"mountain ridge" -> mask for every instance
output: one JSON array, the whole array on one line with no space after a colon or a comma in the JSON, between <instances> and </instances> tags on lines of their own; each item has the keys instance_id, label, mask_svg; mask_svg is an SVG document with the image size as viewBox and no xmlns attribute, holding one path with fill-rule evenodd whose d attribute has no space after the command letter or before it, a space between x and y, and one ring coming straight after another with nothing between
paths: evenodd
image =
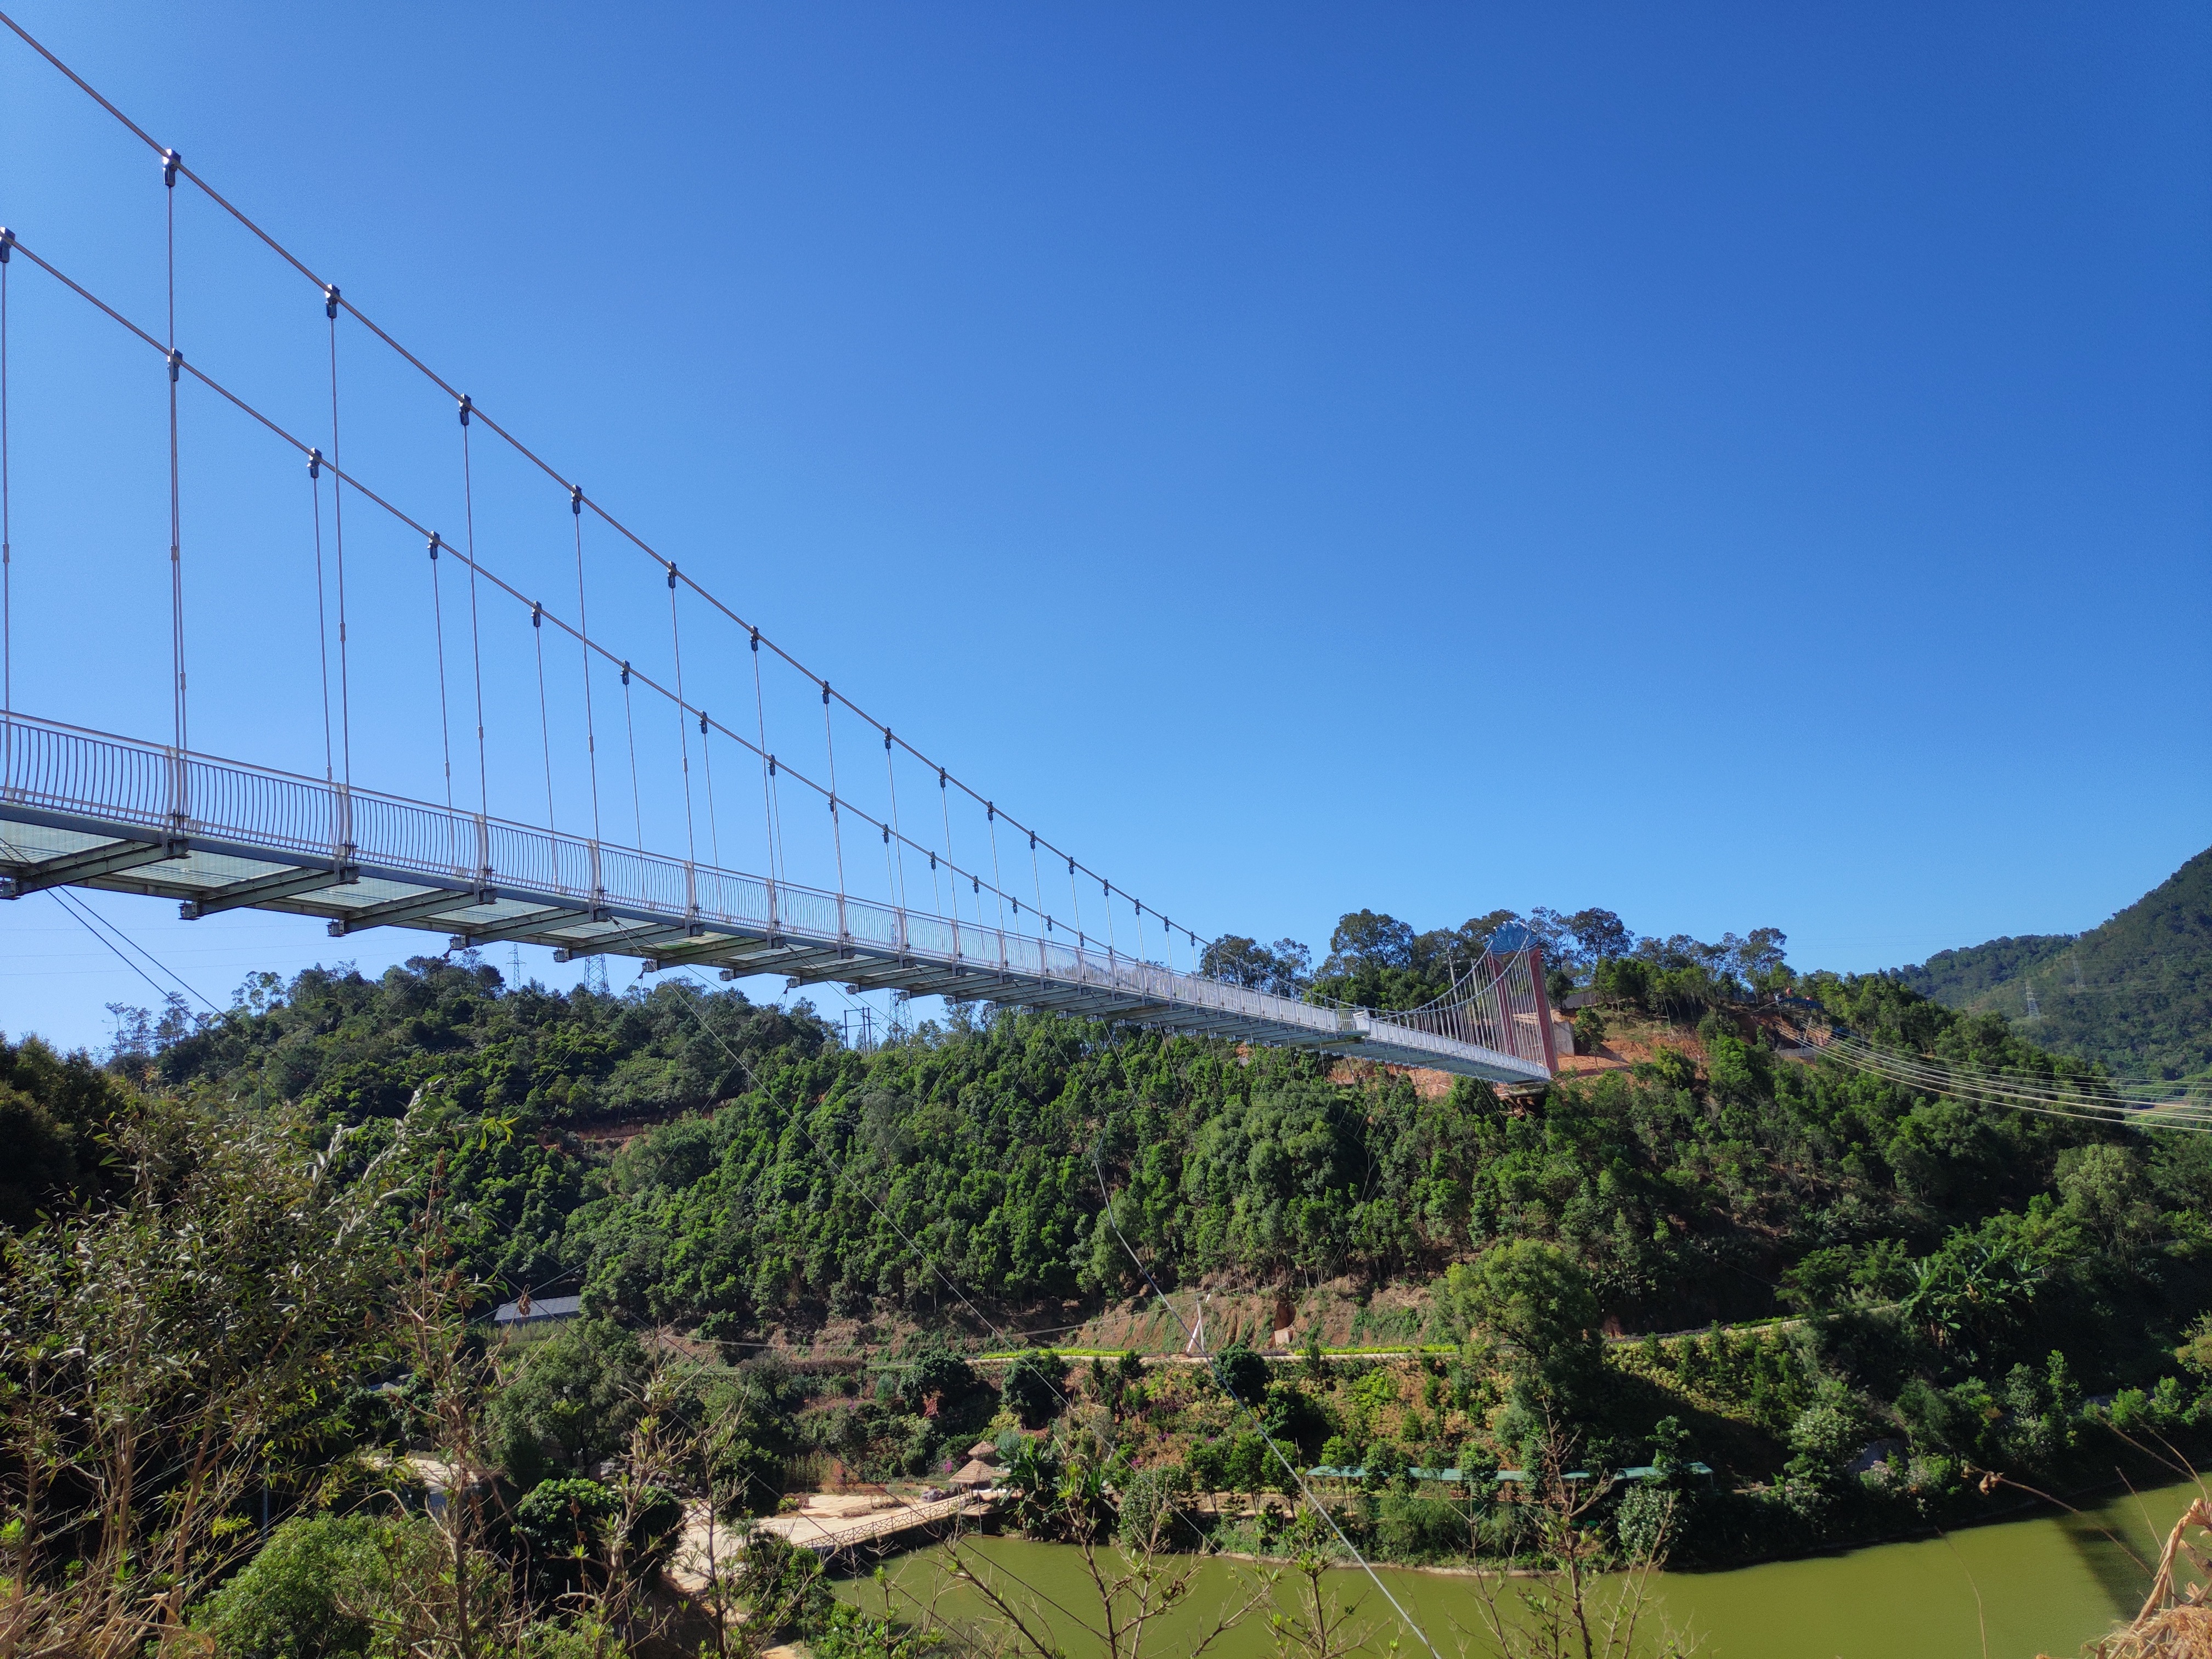
<instances>
[{"instance_id":1,"label":"mountain ridge","mask_svg":"<svg viewBox=\"0 0 2212 1659\"><path fill-rule=\"evenodd\" d=\"M2163 883L2097 927L2080 933L2010 936L1936 954L1891 975L1923 995L1959 1011L2003 1014L2043 1048L2100 1063L2115 1071L2177 1079L2212 1073L2212 848L2189 859Z\"/></svg>"}]
</instances>

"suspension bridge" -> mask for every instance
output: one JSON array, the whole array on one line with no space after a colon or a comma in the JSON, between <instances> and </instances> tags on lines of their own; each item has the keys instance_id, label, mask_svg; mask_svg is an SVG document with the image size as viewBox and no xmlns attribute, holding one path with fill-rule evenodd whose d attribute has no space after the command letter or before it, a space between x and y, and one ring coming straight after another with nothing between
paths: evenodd
<instances>
[{"instance_id":1,"label":"suspension bridge","mask_svg":"<svg viewBox=\"0 0 2212 1659\"><path fill-rule=\"evenodd\" d=\"M969 784L774 641L371 319L350 299L3 15L0 21L143 143L155 161L144 178L165 230L167 314L134 317L93 272L67 269L27 224L0 228L0 897L72 885L174 900L187 920L248 908L323 919L333 938L383 927L422 929L460 950L512 940L551 948L558 962L629 957L653 973L678 968L1033 1008L1522 1084L1546 1080L1556 1064L1540 951L1526 939L1501 942L1433 1006L1406 1013L1324 1006L1199 972L1206 943ZM146 565L166 577L169 619L166 734L119 735L63 721L15 672L15 573L14 495L38 480L14 476L8 434L30 388L10 383L11 294L27 276L141 355L137 394L166 399L167 561L149 544ZM322 710L323 776L203 752L192 745L185 619L192 574L180 479L180 430L243 453L272 493L309 484L316 682L286 693ZM329 418L310 429L274 415L233 369L180 345L176 306L179 186L188 186L297 280L327 327ZM441 799L355 780L356 710L378 686L348 628L348 514L359 587L362 519L411 538L428 573L423 634L434 649L438 719L418 732ZM342 357L363 343L418 373L449 405L467 533L450 541L407 504L410 478L368 477L341 463ZM477 548L478 447L502 446L572 526L574 611L546 604L552 568L501 569ZM535 660L536 720L504 741L544 763L544 820L492 811L486 617L527 623ZM668 642L602 635L588 625L593 558L644 559L666 587ZM759 788L760 860L751 873L723 866L716 753ZM750 663L752 722L712 714L685 680L685 616L720 666ZM587 786L591 831L556 829L555 690L580 742L559 742L560 771ZM680 810L682 849L647 846L645 779ZM820 710L819 746L783 717L794 686ZM638 698L659 704L659 756L639 741ZM803 841L831 879L794 881L789 869ZM628 783L632 838L607 831ZM1004 851L1033 881L1008 880ZM625 756L610 740L618 705Z\"/></svg>"}]
</instances>

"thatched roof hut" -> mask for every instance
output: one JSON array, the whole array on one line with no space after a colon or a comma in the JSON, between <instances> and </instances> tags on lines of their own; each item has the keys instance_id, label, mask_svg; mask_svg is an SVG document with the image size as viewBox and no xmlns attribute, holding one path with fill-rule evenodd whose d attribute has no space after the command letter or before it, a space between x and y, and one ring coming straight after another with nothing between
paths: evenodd
<instances>
[{"instance_id":1,"label":"thatched roof hut","mask_svg":"<svg viewBox=\"0 0 2212 1659\"><path fill-rule=\"evenodd\" d=\"M995 1443L985 1439L969 1448L967 1455L969 1459L996 1465L1000 1460L999 1451Z\"/></svg>"},{"instance_id":2,"label":"thatched roof hut","mask_svg":"<svg viewBox=\"0 0 2212 1659\"><path fill-rule=\"evenodd\" d=\"M1001 1471L979 1460L972 1459L951 1477L950 1483L954 1489L965 1491L983 1489L995 1486L1001 1478Z\"/></svg>"}]
</instances>

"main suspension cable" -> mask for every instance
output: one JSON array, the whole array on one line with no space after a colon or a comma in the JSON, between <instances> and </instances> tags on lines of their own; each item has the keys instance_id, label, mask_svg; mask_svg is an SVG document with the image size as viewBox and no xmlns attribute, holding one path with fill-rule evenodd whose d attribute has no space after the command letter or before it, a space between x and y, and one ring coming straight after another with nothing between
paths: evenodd
<instances>
[{"instance_id":1,"label":"main suspension cable","mask_svg":"<svg viewBox=\"0 0 2212 1659\"><path fill-rule=\"evenodd\" d=\"M12 19L0 12L0 21L170 165L293 269L356 318L370 332L452 398L465 403L465 398L331 284L148 133ZM577 487L489 416L474 411L495 434L572 495ZM588 503L605 524L674 576L675 565L593 501ZM984 796L902 738L896 741L927 768L938 770L979 805L989 805ZM682 578L705 601L742 629L758 631L689 574ZM769 648L810 682L822 684L821 678L776 641L761 635ZM841 694L837 696L866 723L879 730L885 725ZM1046 838L1043 846L1056 856L1073 857ZM1007 820L1018 832L1030 829L1009 814ZM1105 882L1105 877L1079 865L1083 872ZM334 471L337 452L334 441L332 455Z\"/></svg>"},{"instance_id":2,"label":"main suspension cable","mask_svg":"<svg viewBox=\"0 0 2212 1659\"><path fill-rule=\"evenodd\" d=\"M480 607L476 592L478 577L487 580L520 606L533 604L521 591L486 568L473 553L472 467L470 434L475 420L485 418L465 397L461 401L464 452L465 502L468 508L470 550L465 551L441 543L444 550L456 552L470 567L471 637L478 716L480 809L488 822L488 769L482 687ZM18 240L12 245L47 273L153 349L169 355L160 341ZM304 457L311 453L311 447L195 365L183 362L179 355L176 365ZM334 493L340 484L348 486L419 535L431 534L424 526L351 474L345 473L334 457L326 463L333 472ZM938 766L941 793L945 799L947 857L956 875L968 875L975 896L980 900L981 876L959 867L952 860L949 820L949 787L959 781L951 778L947 769ZM542 613L588 648L605 657L611 664L623 660L549 610ZM680 710L695 717L701 713L669 689L625 664L630 673L656 692L675 702ZM772 773L789 769L799 782L831 799L835 792L793 769L778 767L773 753L766 757ZM346 636L341 617L341 711L343 722L345 695L344 656ZM743 747L753 748L751 742L717 722L714 727ZM872 826L883 822L856 808L850 808ZM963 791L988 810L991 804L963 785ZM824 683L825 708L830 699L842 700ZM894 739L910 754L920 754L902 738ZM838 817L852 805L837 798ZM915 850L927 854L929 849L916 845ZM331 299L325 303L343 304L342 300ZM1053 844L1040 838L1048 849ZM981 921L980 902L976 920ZM1001 899L1010 896L999 890ZM641 810L639 814L641 839Z\"/></svg>"}]
</instances>

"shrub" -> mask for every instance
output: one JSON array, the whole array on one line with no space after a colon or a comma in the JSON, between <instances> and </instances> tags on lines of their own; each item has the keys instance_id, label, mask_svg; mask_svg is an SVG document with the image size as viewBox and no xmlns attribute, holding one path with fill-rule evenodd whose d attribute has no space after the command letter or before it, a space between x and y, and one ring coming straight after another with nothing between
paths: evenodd
<instances>
[{"instance_id":1,"label":"shrub","mask_svg":"<svg viewBox=\"0 0 2212 1659\"><path fill-rule=\"evenodd\" d=\"M1227 1462L1227 1447L1218 1440L1197 1442L1188 1449L1185 1466L1197 1490L1210 1492L1223 1490Z\"/></svg>"},{"instance_id":2,"label":"shrub","mask_svg":"<svg viewBox=\"0 0 2212 1659\"><path fill-rule=\"evenodd\" d=\"M1249 1407L1257 1407L1267 1391L1270 1368L1264 1357L1241 1343L1233 1343L1219 1351L1215 1358L1215 1371L1228 1390Z\"/></svg>"},{"instance_id":3,"label":"shrub","mask_svg":"<svg viewBox=\"0 0 2212 1659\"><path fill-rule=\"evenodd\" d=\"M636 1338L608 1320L586 1319L574 1322L529 1351L516 1373L493 1400L490 1413L495 1445L503 1470L517 1486L528 1490L556 1468L581 1469L613 1453L623 1441L637 1415L637 1398L647 1362Z\"/></svg>"},{"instance_id":4,"label":"shrub","mask_svg":"<svg viewBox=\"0 0 2212 1659\"><path fill-rule=\"evenodd\" d=\"M548 1583L568 1590L580 1586L588 1571L603 1569L610 1555L608 1534L622 1507L618 1493L591 1480L567 1478L544 1480L523 1497L514 1511L514 1530L527 1549L533 1567ZM643 1489L625 1541L627 1556L633 1566L648 1566L667 1547L682 1520L682 1504L672 1494L649 1486Z\"/></svg>"},{"instance_id":5,"label":"shrub","mask_svg":"<svg viewBox=\"0 0 2212 1659\"><path fill-rule=\"evenodd\" d=\"M392 1577L378 1539L386 1530L364 1516L313 1516L294 1518L276 1528L259 1553L202 1604L192 1621L228 1659L331 1659L368 1654L374 1632L368 1615L388 1597ZM410 1523L396 1529L404 1535L414 1530Z\"/></svg>"},{"instance_id":6,"label":"shrub","mask_svg":"<svg viewBox=\"0 0 2212 1659\"><path fill-rule=\"evenodd\" d=\"M603 1559L604 1531L617 1506L614 1494L596 1481L580 1478L555 1478L540 1482L519 1500L514 1514L514 1530L524 1543L534 1570L548 1585L572 1590L582 1583L586 1564Z\"/></svg>"},{"instance_id":7,"label":"shrub","mask_svg":"<svg viewBox=\"0 0 2212 1659\"><path fill-rule=\"evenodd\" d=\"M1450 1502L1393 1492L1383 1495L1378 1503L1375 1534L1383 1553L1396 1560L1412 1562L1428 1561L1466 1553L1470 1539L1467 1512Z\"/></svg>"},{"instance_id":8,"label":"shrub","mask_svg":"<svg viewBox=\"0 0 2212 1659\"><path fill-rule=\"evenodd\" d=\"M1017 1355L1008 1366L1000 1386L1002 1398L1026 1427L1040 1427L1053 1417L1060 1405L1069 1372L1066 1362L1054 1351L1032 1349Z\"/></svg>"},{"instance_id":9,"label":"shrub","mask_svg":"<svg viewBox=\"0 0 2212 1659\"><path fill-rule=\"evenodd\" d=\"M751 1628L770 1635L793 1627L808 1632L826 1626L834 1598L819 1559L810 1551L799 1549L778 1533L753 1528L746 1536L735 1589L749 1612Z\"/></svg>"},{"instance_id":10,"label":"shrub","mask_svg":"<svg viewBox=\"0 0 2212 1659\"><path fill-rule=\"evenodd\" d=\"M1658 1564L1664 1559L1679 1494L1660 1485L1638 1484L1631 1487L1621 1498L1614 1516L1615 1531L1624 1554L1632 1562Z\"/></svg>"},{"instance_id":11,"label":"shrub","mask_svg":"<svg viewBox=\"0 0 2212 1659\"><path fill-rule=\"evenodd\" d=\"M1116 1527L1118 1540L1125 1552L1139 1553L1156 1540L1160 1547L1175 1548L1193 1547L1199 1536L1181 1511L1176 1499L1189 1488L1190 1476L1180 1465L1138 1470L1127 1476L1121 1487Z\"/></svg>"}]
</instances>

